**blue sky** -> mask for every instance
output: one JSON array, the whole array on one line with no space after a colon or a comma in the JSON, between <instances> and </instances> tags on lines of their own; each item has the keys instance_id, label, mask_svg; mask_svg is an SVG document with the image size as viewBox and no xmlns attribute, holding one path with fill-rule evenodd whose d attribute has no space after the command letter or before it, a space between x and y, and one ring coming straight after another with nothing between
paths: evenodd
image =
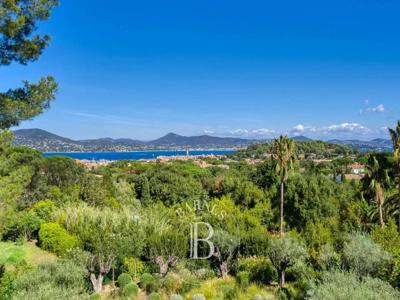
<instances>
[{"instance_id":1,"label":"blue sky","mask_svg":"<svg viewBox=\"0 0 400 300\"><path fill-rule=\"evenodd\" d=\"M42 75L53 74L59 83L59 94L51 109L32 121L24 122L19 128L41 128L70 138L127 137L149 140L172 131L184 135L212 134L216 135L267 138L283 133L292 135L301 134L316 138L352 138L367 139L387 136L385 127L392 126L400 116L400 1L383 0L309 1L140 1L124 0L113 2L102 0L93 1L63 0L50 21L40 24L40 31L52 35L51 46L46 50L40 60L27 66L14 65L0 68L0 90L18 86L23 79L37 81Z\"/></svg>"}]
</instances>

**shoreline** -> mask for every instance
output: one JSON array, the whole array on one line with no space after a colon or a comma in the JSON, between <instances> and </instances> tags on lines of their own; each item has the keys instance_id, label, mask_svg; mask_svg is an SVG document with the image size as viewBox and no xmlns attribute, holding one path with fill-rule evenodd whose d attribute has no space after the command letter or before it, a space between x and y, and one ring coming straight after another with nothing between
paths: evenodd
<instances>
[{"instance_id":1,"label":"shoreline","mask_svg":"<svg viewBox=\"0 0 400 300\"><path fill-rule=\"evenodd\" d=\"M45 157L54 157L59 156L68 157L76 160L99 161L107 161L130 160L152 160L165 157L199 157L229 155L235 153L235 150L190 150L188 154L187 152L182 150L178 151L168 150L158 150L156 151L145 151L123 152L44 152L41 154Z\"/></svg>"}]
</instances>

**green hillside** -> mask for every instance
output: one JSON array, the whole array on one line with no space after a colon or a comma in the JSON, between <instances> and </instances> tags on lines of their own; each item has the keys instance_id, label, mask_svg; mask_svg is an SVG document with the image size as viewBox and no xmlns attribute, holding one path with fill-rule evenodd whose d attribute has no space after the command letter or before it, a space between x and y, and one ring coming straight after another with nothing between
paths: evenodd
<instances>
[{"instance_id":1,"label":"green hillside","mask_svg":"<svg viewBox=\"0 0 400 300\"><path fill-rule=\"evenodd\" d=\"M297 155L310 156L317 158L331 158L339 156L345 156L359 153L357 149L349 146L335 144L327 142L321 141L295 141L295 150ZM265 156L272 153L272 143L267 143L263 144L259 144L251 145L244 150L240 150L233 154L232 155L233 157L242 159L245 158L251 158L260 159L265 158Z\"/></svg>"}]
</instances>

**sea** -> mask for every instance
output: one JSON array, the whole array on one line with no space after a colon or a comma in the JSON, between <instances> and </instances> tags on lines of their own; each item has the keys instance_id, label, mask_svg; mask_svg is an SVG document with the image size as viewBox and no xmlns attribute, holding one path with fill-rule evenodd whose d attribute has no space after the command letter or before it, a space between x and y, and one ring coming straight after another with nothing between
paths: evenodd
<instances>
[{"instance_id":1,"label":"sea","mask_svg":"<svg viewBox=\"0 0 400 300\"><path fill-rule=\"evenodd\" d=\"M110 160L114 161L121 160L138 160L155 159L160 156L172 156L185 155L188 153L183 150L174 151L170 150L161 151L145 151L123 152L64 152L66 153L58 152L50 152L44 153L44 157L57 156L63 156L81 160ZM235 152L234 150L192 150L188 152L190 156L207 155L226 155L231 154Z\"/></svg>"}]
</instances>

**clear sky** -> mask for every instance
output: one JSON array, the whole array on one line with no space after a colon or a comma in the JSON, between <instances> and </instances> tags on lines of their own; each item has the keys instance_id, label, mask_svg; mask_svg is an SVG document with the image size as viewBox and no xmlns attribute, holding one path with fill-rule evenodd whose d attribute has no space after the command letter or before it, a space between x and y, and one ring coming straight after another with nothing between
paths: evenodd
<instances>
[{"instance_id":1,"label":"clear sky","mask_svg":"<svg viewBox=\"0 0 400 300\"><path fill-rule=\"evenodd\" d=\"M298 134L321 138L353 138L366 139L386 136L386 126L392 126L400 116L400 1L393 0L279 1L221 1L215 0L187 1L150 1L61 0L50 21L40 24L40 31L52 35L51 46L46 50L40 60L27 66L14 65L0 68L0 90L19 86L23 79L36 81L43 75L54 75L59 84L59 94L51 109L33 121L25 122L19 128L41 128L70 138L127 137L149 140L172 131L184 135L212 134L221 136L270 137L281 133Z\"/></svg>"}]
</instances>

